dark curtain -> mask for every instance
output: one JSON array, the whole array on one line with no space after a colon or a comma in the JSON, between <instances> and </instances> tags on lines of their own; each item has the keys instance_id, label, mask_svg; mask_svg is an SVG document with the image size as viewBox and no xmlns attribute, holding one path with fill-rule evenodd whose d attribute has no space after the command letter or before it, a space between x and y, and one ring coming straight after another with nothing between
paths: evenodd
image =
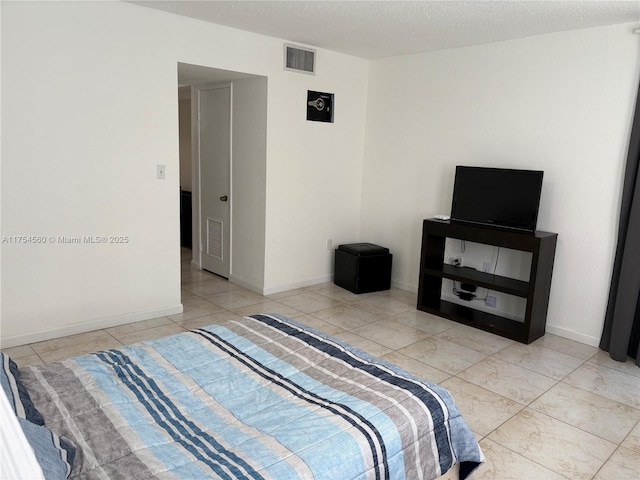
<instances>
[{"instance_id":1,"label":"dark curtain","mask_svg":"<svg viewBox=\"0 0 640 480\"><path fill-rule=\"evenodd\" d=\"M612 359L619 361L626 361L628 355L636 359L636 364L640 366L640 356L638 350L640 343L640 182L639 173L640 151L640 86L639 89L631 133L623 189L618 234L618 240L603 332L600 344L600 348L609 352Z\"/></svg>"}]
</instances>

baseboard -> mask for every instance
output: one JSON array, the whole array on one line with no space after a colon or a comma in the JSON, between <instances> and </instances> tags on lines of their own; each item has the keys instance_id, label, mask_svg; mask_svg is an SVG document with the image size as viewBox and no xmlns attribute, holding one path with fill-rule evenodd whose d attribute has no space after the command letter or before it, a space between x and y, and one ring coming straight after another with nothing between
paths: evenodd
<instances>
[{"instance_id":1,"label":"baseboard","mask_svg":"<svg viewBox=\"0 0 640 480\"><path fill-rule=\"evenodd\" d=\"M591 346L598 347L600 343L600 338L589 335L584 334L579 332L547 323L545 331L548 333L572 340Z\"/></svg>"},{"instance_id":2,"label":"baseboard","mask_svg":"<svg viewBox=\"0 0 640 480\"><path fill-rule=\"evenodd\" d=\"M231 274L229 278L229 282L235 285L242 287L251 291L258 294L263 295L264 288L261 286L255 284L248 280L233 274Z\"/></svg>"},{"instance_id":3,"label":"baseboard","mask_svg":"<svg viewBox=\"0 0 640 480\"><path fill-rule=\"evenodd\" d=\"M396 288L408 291L413 293L417 293L418 291L418 286L413 284L408 283L395 280L391 279L391 287Z\"/></svg>"},{"instance_id":4,"label":"baseboard","mask_svg":"<svg viewBox=\"0 0 640 480\"><path fill-rule=\"evenodd\" d=\"M92 320L76 324L45 330L23 334L4 337L0 339L0 348L8 348L62 337L82 333L118 326L159 317L183 313L183 306L181 304L150 310L120 315Z\"/></svg>"},{"instance_id":5,"label":"baseboard","mask_svg":"<svg viewBox=\"0 0 640 480\"><path fill-rule=\"evenodd\" d=\"M256 290L252 290L263 295L269 295L299 288L333 282L333 275L328 275L301 282L281 285L262 289L262 291ZM392 280L391 285L392 287L416 293L418 292L418 286L407 283Z\"/></svg>"},{"instance_id":6,"label":"baseboard","mask_svg":"<svg viewBox=\"0 0 640 480\"><path fill-rule=\"evenodd\" d=\"M262 295L269 295L282 292L304 287L325 283L329 282L333 282L333 275L329 274L324 276L311 279L304 281L287 284L283 284L271 287L265 287L263 290Z\"/></svg>"}]
</instances>

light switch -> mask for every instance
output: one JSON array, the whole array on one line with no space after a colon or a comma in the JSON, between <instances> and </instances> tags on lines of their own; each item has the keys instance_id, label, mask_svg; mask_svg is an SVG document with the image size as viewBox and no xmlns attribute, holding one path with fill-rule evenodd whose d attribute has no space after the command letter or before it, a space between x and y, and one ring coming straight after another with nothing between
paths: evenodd
<instances>
[{"instance_id":1,"label":"light switch","mask_svg":"<svg viewBox=\"0 0 640 480\"><path fill-rule=\"evenodd\" d=\"M166 171L166 165L162 164L157 164L157 179L165 179Z\"/></svg>"}]
</instances>

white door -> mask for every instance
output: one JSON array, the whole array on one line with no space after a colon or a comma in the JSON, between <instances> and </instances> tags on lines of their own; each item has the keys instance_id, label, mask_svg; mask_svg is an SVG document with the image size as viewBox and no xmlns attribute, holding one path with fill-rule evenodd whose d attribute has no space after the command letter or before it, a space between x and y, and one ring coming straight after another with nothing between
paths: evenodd
<instances>
[{"instance_id":1,"label":"white door","mask_svg":"<svg viewBox=\"0 0 640 480\"><path fill-rule=\"evenodd\" d=\"M198 111L199 115L198 130L200 216L200 240L201 268L205 269L226 278L230 276L230 205L231 201L230 180L231 145L231 84L202 87L198 89Z\"/></svg>"}]
</instances>

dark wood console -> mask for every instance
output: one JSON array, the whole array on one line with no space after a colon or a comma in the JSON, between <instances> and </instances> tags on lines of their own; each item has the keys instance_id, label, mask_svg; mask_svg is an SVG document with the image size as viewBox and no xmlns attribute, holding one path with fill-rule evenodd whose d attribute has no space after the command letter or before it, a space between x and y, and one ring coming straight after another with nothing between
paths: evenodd
<instances>
[{"instance_id":1,"label":"dark wood console","mask_svg":"<svg viewBox=\"0 0 640 480\"><path fill-rule=\"evenodd\" d=\"M428 219L423 221L423 231L417 309L437 315L527 344L544 335L557 237L556 233L537 231L533 233L519 232L451 222L447 220ZM446 237L533 253L529 281L523 281L470 269L444 264L445 244ZM523 323L494 314L475 309L471 306L461 305L441 299L442 282L443 278L467 283L526 299L526 309Z\"/></svg>"}]
</instances>

